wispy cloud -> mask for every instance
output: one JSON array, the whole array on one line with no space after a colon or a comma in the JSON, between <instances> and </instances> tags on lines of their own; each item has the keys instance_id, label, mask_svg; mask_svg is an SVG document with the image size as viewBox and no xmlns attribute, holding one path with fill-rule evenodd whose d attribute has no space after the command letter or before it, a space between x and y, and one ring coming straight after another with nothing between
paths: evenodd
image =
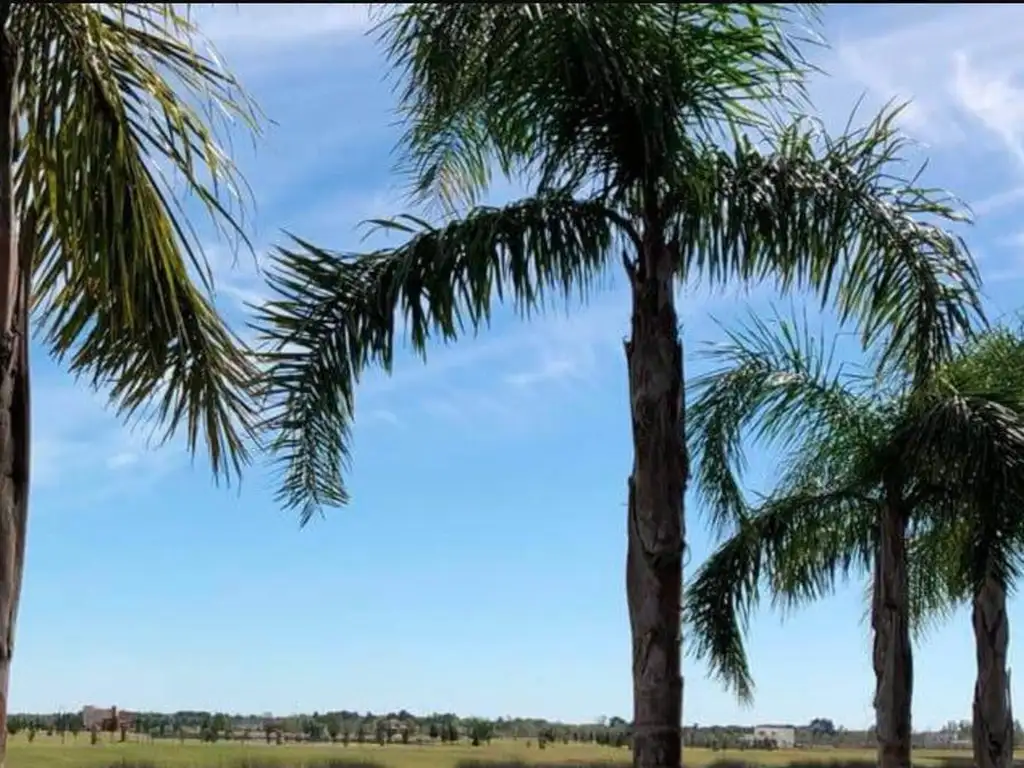
<instances>
[{"instance_id":1,"label":"wispy cloud","mask_svg":"<svg viewBox=\"0 0 1024 768\"><path fill-rule=\"evenodd\" d=\"M275 48L305 46L320 40L335 42L340 34L364 32L371 25L369 3L277 3L236 5L228 3L218 3L202 8L196 15L202 33L211 40L219 51L234 57L266 54Z\"/></svg>"},{"instance_id":2,"label":"wispy cloud","mask_svg":"<svg viewBox=\"0 0 1024 768\"><path fill-rule=\"evenodd\" d=\"M1018 83L1024 72L1024 9L1014 4L953 4L935 8L927 15L916 13L911 6L864 11L841 7L843 22L854 16L861 21L854 31L844 30L834 41L834 57L824 65L838 80L824 84L848 98L865 89L878 99L913 100L903 117L905 128L930 144L965 145L970 149L1003 151L1024 164L1020 148L1024 114L1024 92Z\"/></svg>"},{"instance_id":3,"label":"wispy cloud","mask_svg":"<svg viewBox=\"0 0 1024 768\"><path fill-rule=\"evenodd\" d=\"M980 225L971 237L972 245L990 239L1002 239L1002 247L993 247L982 271L990 285L1021 276L1020 244L1007 244L1005 227L1024 202L1024 7L1017 4L979 4L932 6L926 15L913 5L833 6L828 12L826 29L835 48L822 64L832 76L816 82L815 101L834 117L844 115L858 93L866 93L871 108L887 100L912 101L901 117L901 126L910 136L922 142L924 151L912 159L931 162L926 182L949 187L970 204Z\"/></svg>"},{"instance_id":4,"label":"wispy cloud","mask_svg":"<svg viewBox=\"0 0 1024 768\"><path fill-rule=\"evenodd\" d=\"M103 495L124 489L126 484L136 488L146 487L174 467L187 461L179 450L171 446L161 450L155 448L148 439L150 431L143 427L133 430L124 427L107 407L105 397L50 366L44 366L35 379L33 423L32 466L34 490L49 498L84 500L84 496Z\"/></svg>"}]
</instances>

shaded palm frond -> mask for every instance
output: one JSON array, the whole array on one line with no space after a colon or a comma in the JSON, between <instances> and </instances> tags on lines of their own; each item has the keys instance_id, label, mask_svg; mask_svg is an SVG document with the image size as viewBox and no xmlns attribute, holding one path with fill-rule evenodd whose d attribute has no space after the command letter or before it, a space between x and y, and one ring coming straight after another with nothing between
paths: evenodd
<instances>
[{"instance_id":1,"label":"shaded palm frond","mask_svg":"<svg viewBox=\"0 0 1024 768\"><path fill-rule=\"evenodd\" d=\"M872 399L852 388L841 367L835 364L832 348L810 334L805 323L776 317L770 322L751 314L741 329L728 331L726 343L707 350L705 354L718 367L690 383L687 416L687 437L693 456L696 490L716 529L721 530L744 515L745 506L739 474L745 465L743 445L746 432L768 450L794 450L798 455L833 451L838 436L845 438L844 452L872 439L877 427Z\"/></svg>"},{"instance_id":2,"label":"shaded palm frond","mask_svg":"<svg viewBox=\"0 0 1024 768\"><path fill-rule=\"evenodd\" d=\"M546 299L585 290L605 268L612 243L623 233L616 229L615 217L598 202L579 202L565 196L551 195L515 202L502 208L477 208L461 220L436 228L412 218L378 224L411 237L405 245L365 255L337 255L296 239L294 249L279 249L268 275L274 297L260 310L254 323L266 350L265 410L272 449L284 474L280 498L307 522L320 506L347 502L342 473L347 460L356 380L369 363L391 368L398 319L404 319L413 349L424 356L429 337L452 340L468 326L474 330L489 320L492 301L508 297L519 311L526 314L543 306Z\"/></svg>"},{"instance_id":3,"label":"shaded palm frond","mask_svg":"<svg viewBox=\"0 0 1024 768\"><path fill-rule=\"evenodd\" d=\"M742 638L752 609L759 603L761 587L768 587L773 602L791 608L833 592L837 580L862 572L869 567L876 511L874 503L854 491L840 488L831 491L801 492L770 499L741 522L736 532L716 549L698 571L686 591L683 621L689 632L690 652L710 665L710 671L746 702L752 701L754 685Z\"/></svg>"},{"instance_id":4,"label":"shaded palm frond","mask_svg":"<svg viewBox=\"0 0 1024 768\"><path fill-rule=\"evenodd\" d=\"M674 242L679 252L683 274L711 282L776 280L782 289L813 288L825 303L834 297L843 321L853 317L859 322L865 348L881 341L880 368L909 370L916 381L925 381L939 365L950 358L957 341L969 334L972 324L982 319L978 271L963 241L940 226L965 221L961 205L942 191L921 187L917 179L894 176L907 144L894 127L898 109L885 111L862 129L831 137L811 121L800 121L778 131L763 149L744 136L737 136L732 150L711 147L681 155L670 201L675 209Z\"/></svg>"},{"instance_id":5,"label":"shaded palm frond","mask_svg":"<svg viewBox=\"0 0 1024 768\"><path fill-rule=\"evenodd\" d=\"M152 416L166 439L183 425L190 450L204 441L216 476L235 475L247 457L247 441L254 431L251 388L256 372L242 345L215 313L209 298L209 266L186 216L186 200L198 201L215 225L244 240L240 178L220 147L212 109L247 127L256 128L257 115L234 79L188 45L195 29L172 3L67 3L15 5L9 26L21 58L19 86L21 133L16 173L16 206L23 223L22 237L35 241L34 305L46 343L55 356L68 361L71 371L110 391L111 402L125 420ZM182 186L185 194L173 195L174 184Z\"/></svg>"}]
</instances>

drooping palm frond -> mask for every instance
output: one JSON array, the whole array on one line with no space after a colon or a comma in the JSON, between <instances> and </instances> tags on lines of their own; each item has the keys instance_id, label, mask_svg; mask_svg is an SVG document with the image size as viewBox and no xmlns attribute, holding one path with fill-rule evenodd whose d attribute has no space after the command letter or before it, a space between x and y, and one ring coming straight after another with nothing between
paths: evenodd
<instances>
[{"instance_id":1,"label":"drooping palm frond","mask_svg":"<svg viewBox=\"0 0 1024 768\"><path fill-rule=\"evenodd\" d=\"M488 321L493 300L507 297L520 312L530 313L548 300L586 291L592 280L603 272L615 238L631 236L630 230L599 202L579 202L563 195L550 194L495 208L477 208L461 220L436 228L416 219L378 223L411 237L405 245L360 256L330 253L298 239L293 249L279 249L268 275L276 298L261 309L253 322L266 349L265 403L266 425L284 478L279 498L306 522L322 504L343 504L347 499L341 474L347 459L356 380L369 363L391 368L398 315L405 319L411 347L424 356L428 339L451 340L467 327L475 330Z\"/></svg>"},{"instance_id":2,"label":"drooping palm frond","mask_svg":"<svg viewBox=\"0 0 1024 768\"><path fill-rule=\"evenodd\" d=\"M744 516L746 507L738 475L745 465L744 434L749 429L751 438L768 450L794 450L801 460L789 464L796 468L818 451L820 460L831 458L838 434L846 441L843 452L847 457L873 439L878 427L874 401L855 389L833 358L833 350L809 334L806 323L792 322L777 316L770 322L751 314L745 324L727 332L727 342L708 349L705 354L717 367L690 383L687 434L693 457L695 488L715 528L721 531ZM788 487L800 488L800 480L793 480Z\"/></svg>"},{"instance_id":3,"label":"drooping palm frond","mask_svg":"<svg viewBox=\"0 0 1024 768\"><path fill-rule=\"evenodd\" d=\"M791 607L832 592L837 581L868 569L876 511L874 502L855 489L836 488L819 491L798 492L770 499L741 521L735 533L721 544L701 566L685 593L683 621L688 631L688 652L708 663L710 671L747 703L752 700L754 685L742 638L751 612L760 600L762 588L767 587L773 601Z\"/></svg>"},{"instance_id":4,"label":"drooping palm frond","mask_svg":"<svg viewBox=\"0 0 1024 768\"><path fill-rule=\"evenodd\" d=\"M779 493L745 517L733 534L718 546L701 567L685 593L684 619L690 643L688 650L745 703L753 701L754 683L743 639L753 610L764 602L788 612L834 594L838 585L870 574L877 540L878 499L871 488L843 488L835 478L819 483L827 489L802 492L783 483ZM949 619L970 597L973 589L964 560L972 556L972 519L966 515L954 520L937 517L919 504L908 548L908 584L909 616L912 633L919 638ZM865 581L865 606L871 605L871 579Z\"/></svg>"},{"instance_id":5,"label":"drooping palm frond","mask_svg":"<svg viewBox=\"0 0 1024 768\"><path fill-rule=\"evenodd\" d=\"M530 166L542 180L601 178L609 188L622 191L639 182L663 177L675 154L696 137L720 136L730 128L765 124L765 103L800 96L803 76L810 67L799 52L792 22L815 16L815 5L773 4L626 3L616 4L544 3L472 4L387 4L379 28L389 58L401 76L400 104L410 123L403 144L414 187L420 193L441 192L447 199L473 197L487 185L492 159L506 172Z\"/></svg>"},{"instance_id":6,"label":"drooping palm frond","mask_svg":"<svg viewBox=\"0 0 1024 768\"><path fill-rule=\"evenodd\" d=\"M942 191L919 186L916 177L904 178L892 173L903 162L908 143L894 127L899 108L886 110L863 128L832 137L813 121L798 121L780 129L762 146L738 135L731 150L713 147L678 155L679 166L669 186L668 206L674 213L672 239L679 253L682 275L716 284L738 279L744 281L774 280L782 289L811 288L824 304L834 299L842 322L857 319L865 348L881 343L880 368L910 370L916 381L924 381L983 317L978 290L980 277L964 242L938 225L964 223L963 206Z\"/></svg>"},{"instance_id":7,"label":"drooping palm frond","mask_svg":"<svg viewBox=\"0 0 1024 768\"><path fill-rule=\"evenodd\" d=\"M190 450L204 441L216 476L231 476L247 458L247 440L254 432L250 386L256 373L241 344L218 317L208 296L210 271L197 235L189 226L185 204L196 200L218 228L244 239L240 177L220 147L216 121L223 116L244 128L256 129L257 114L234 78L189 47L194 30L179 6L159 3L24 3L14 6L8 26L22 61L18 92L21 132L17 170L16 206L23 225L22 237L34 241L34 305L44 338L52 353L95 385L108 388L113 406L127 420L153 416L165 439L183 426Z\"/></svg>"},{"instance_id":8,"label":"drooping palm frond","mask_svg":"<svg viewBox=\"0 0 1024 768\"><path fill-rule=\"evenodd\" d=\"M1018 374L1008 370L1005 388L955 392L944 388L914 402L895 429L891 455L901 455L904 466L937 492L932 501L935 537L943 539L952 574L945 577L958 579L957 594L971 596L989 578L993 578L1010 591L1024 569L1024 420L1024 392L1014 386ZM996 382L999 368L986 372L961 360L960 372L965 382L973 378L983 385ZM1000 366L1006 358L996 357L988 360Z\"/></svg>"},{"instance_id":9,"label":"drooping palm frond","mask_svg":"<svg viewBox=\"0 0 1024 768\"><path fill-rule=\"evenodd\" d=\"M954 499L968 498L984 505L1001 500L1024 500L1024 398L1024 393L991 390L985 391L947 393L914 402L895 426L890 456L898 456L911 473L936 487L948 489Z\"/></svg>"}]
</instances>

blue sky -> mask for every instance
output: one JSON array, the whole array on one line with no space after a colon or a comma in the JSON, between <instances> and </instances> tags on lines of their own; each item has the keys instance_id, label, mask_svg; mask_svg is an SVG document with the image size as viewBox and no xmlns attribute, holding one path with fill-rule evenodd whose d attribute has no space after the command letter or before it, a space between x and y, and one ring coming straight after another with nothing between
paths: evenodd
<instances>
[{"instance_id":1,"label":"blue sky","mask_svg":"<svg viewBox=\"0 0 1024 768\"><path fill-rule=\"evenodd\" d=\"M215 488L205 465L170 446L155 451L103 410L103 398L84 390L37 352L33 509L11 703L17 711L67 709L90 703L149 709L202 708L248 712L329 709L444 711L485 715L534 715L578 721L630 713L629 642L624 593L625 479L631 465L622 345L627 315L621 280L611 275L607 287L579 312L550 314L526 326L501 315L490 332L431 354L428 365L402 358L390 379L371 374L360 392L351 506L303 529L273 503L270 471L254 465L239 489ZM829 123L841 124L862 92L870 109L893 97L914 97L902 126L928 149L931 182L953 189L973 205L979 222L967 235L984 273L991 316L1018 308L1024 280L1024 32L1024 10L1015 5L837 6L826 11L825 31L834 48L820 59L832 76L814 81L813 98ZM238 157L257 196L256 241L272 244L283 226L339 250L359 246L358 221L403 210L401 187L390 172L395 132L385 66L371 41L362 37L367 17L358 5L223 5L203 16L204 29L274 121L254 153L241 144ZM758 690L754 707L743 710L697 663L686 662L686 722L807 721L820 715L854 728L871 723L872 676L860 584L786 621L766 612L754 621L749 644ZM968 716L973 679L973 651L968 616L963 612L917 648L914 717L918 729ZM713 317L727 324L748 306L766 308L767 298L685 292L681 301L690 371L699 370L699 345L719 336ZM252 259L233 264L223 247L211 243L221 307L237 321L242 301L260 297L261 283ZM692 568L711 546L698 509L688 505ZM754 477L768 477L770 456L751 456ZM1024 626L1020 602L1012 603L1013 626Z\"/></svg>"}]
</instances>

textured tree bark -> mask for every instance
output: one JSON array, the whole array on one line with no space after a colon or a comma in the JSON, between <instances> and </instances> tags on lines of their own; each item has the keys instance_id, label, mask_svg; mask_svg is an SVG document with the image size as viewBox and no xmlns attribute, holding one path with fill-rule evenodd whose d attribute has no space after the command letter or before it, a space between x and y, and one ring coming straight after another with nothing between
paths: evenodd
<instances>
[{"instance_id":1,"label":"textured tree bark","mask_svg":"<svg viewBox=\"0 0 1024 768\"><path fill-rule=\"evenodd\" d=\"M681 623L682 557L684 537L683 499L688 473L688 460L683 430L683 379L682 352L674 303L674 261L662 239L651 237L631 275L633 307L630 339L625 344L630 387L634 464L629 483L628 513L627 596L632 636L634 701L633 730L633 763L636 768L679 768L681 761L682 682L681 671Z\"/></svg>"},{"instance_id":2,"label":"textured tree bark","mask_svg":"<svg viewBox=\"0 0 1024 768\"><path fill-rule=\"evenodd\" d=\"M1013 741L1014 731L1007 664L1009 629L1006 607L1006 589L994 576L988 576L974 596L972 618L976 644L977 673L973 706L973 754L976 768L1010 768L1013 764Z\"/></svg>"},{"instance_id":3,"label":"textured tree bark","mask_svg":"<svg viewBox=\"0 0 1024 768\"><path fill-rule=\"evenodd\" d=\"M0 768L6 758L8 693L16 619L22 579L26 535L29 470L28 294L29 265L25 263L28 254L19 253L15 228L13 185L17 56L6 25L11 3L0 3L0 175Z\"/></svg>"},{"instance_id":4,"label":"textured tree bark","mask_svg":"<svg viewBox=\"0 0 1024 768\"><path fill-rule=\"evenodd\" d=\"M913 667L909 619L909 595L907 567L907 519L898 505L889 505L881 516L874 577L872 616L873 637L873 664L876 677L875 710L879 768L911 768L911 714Z\"/></svg>"}]
</instances>

